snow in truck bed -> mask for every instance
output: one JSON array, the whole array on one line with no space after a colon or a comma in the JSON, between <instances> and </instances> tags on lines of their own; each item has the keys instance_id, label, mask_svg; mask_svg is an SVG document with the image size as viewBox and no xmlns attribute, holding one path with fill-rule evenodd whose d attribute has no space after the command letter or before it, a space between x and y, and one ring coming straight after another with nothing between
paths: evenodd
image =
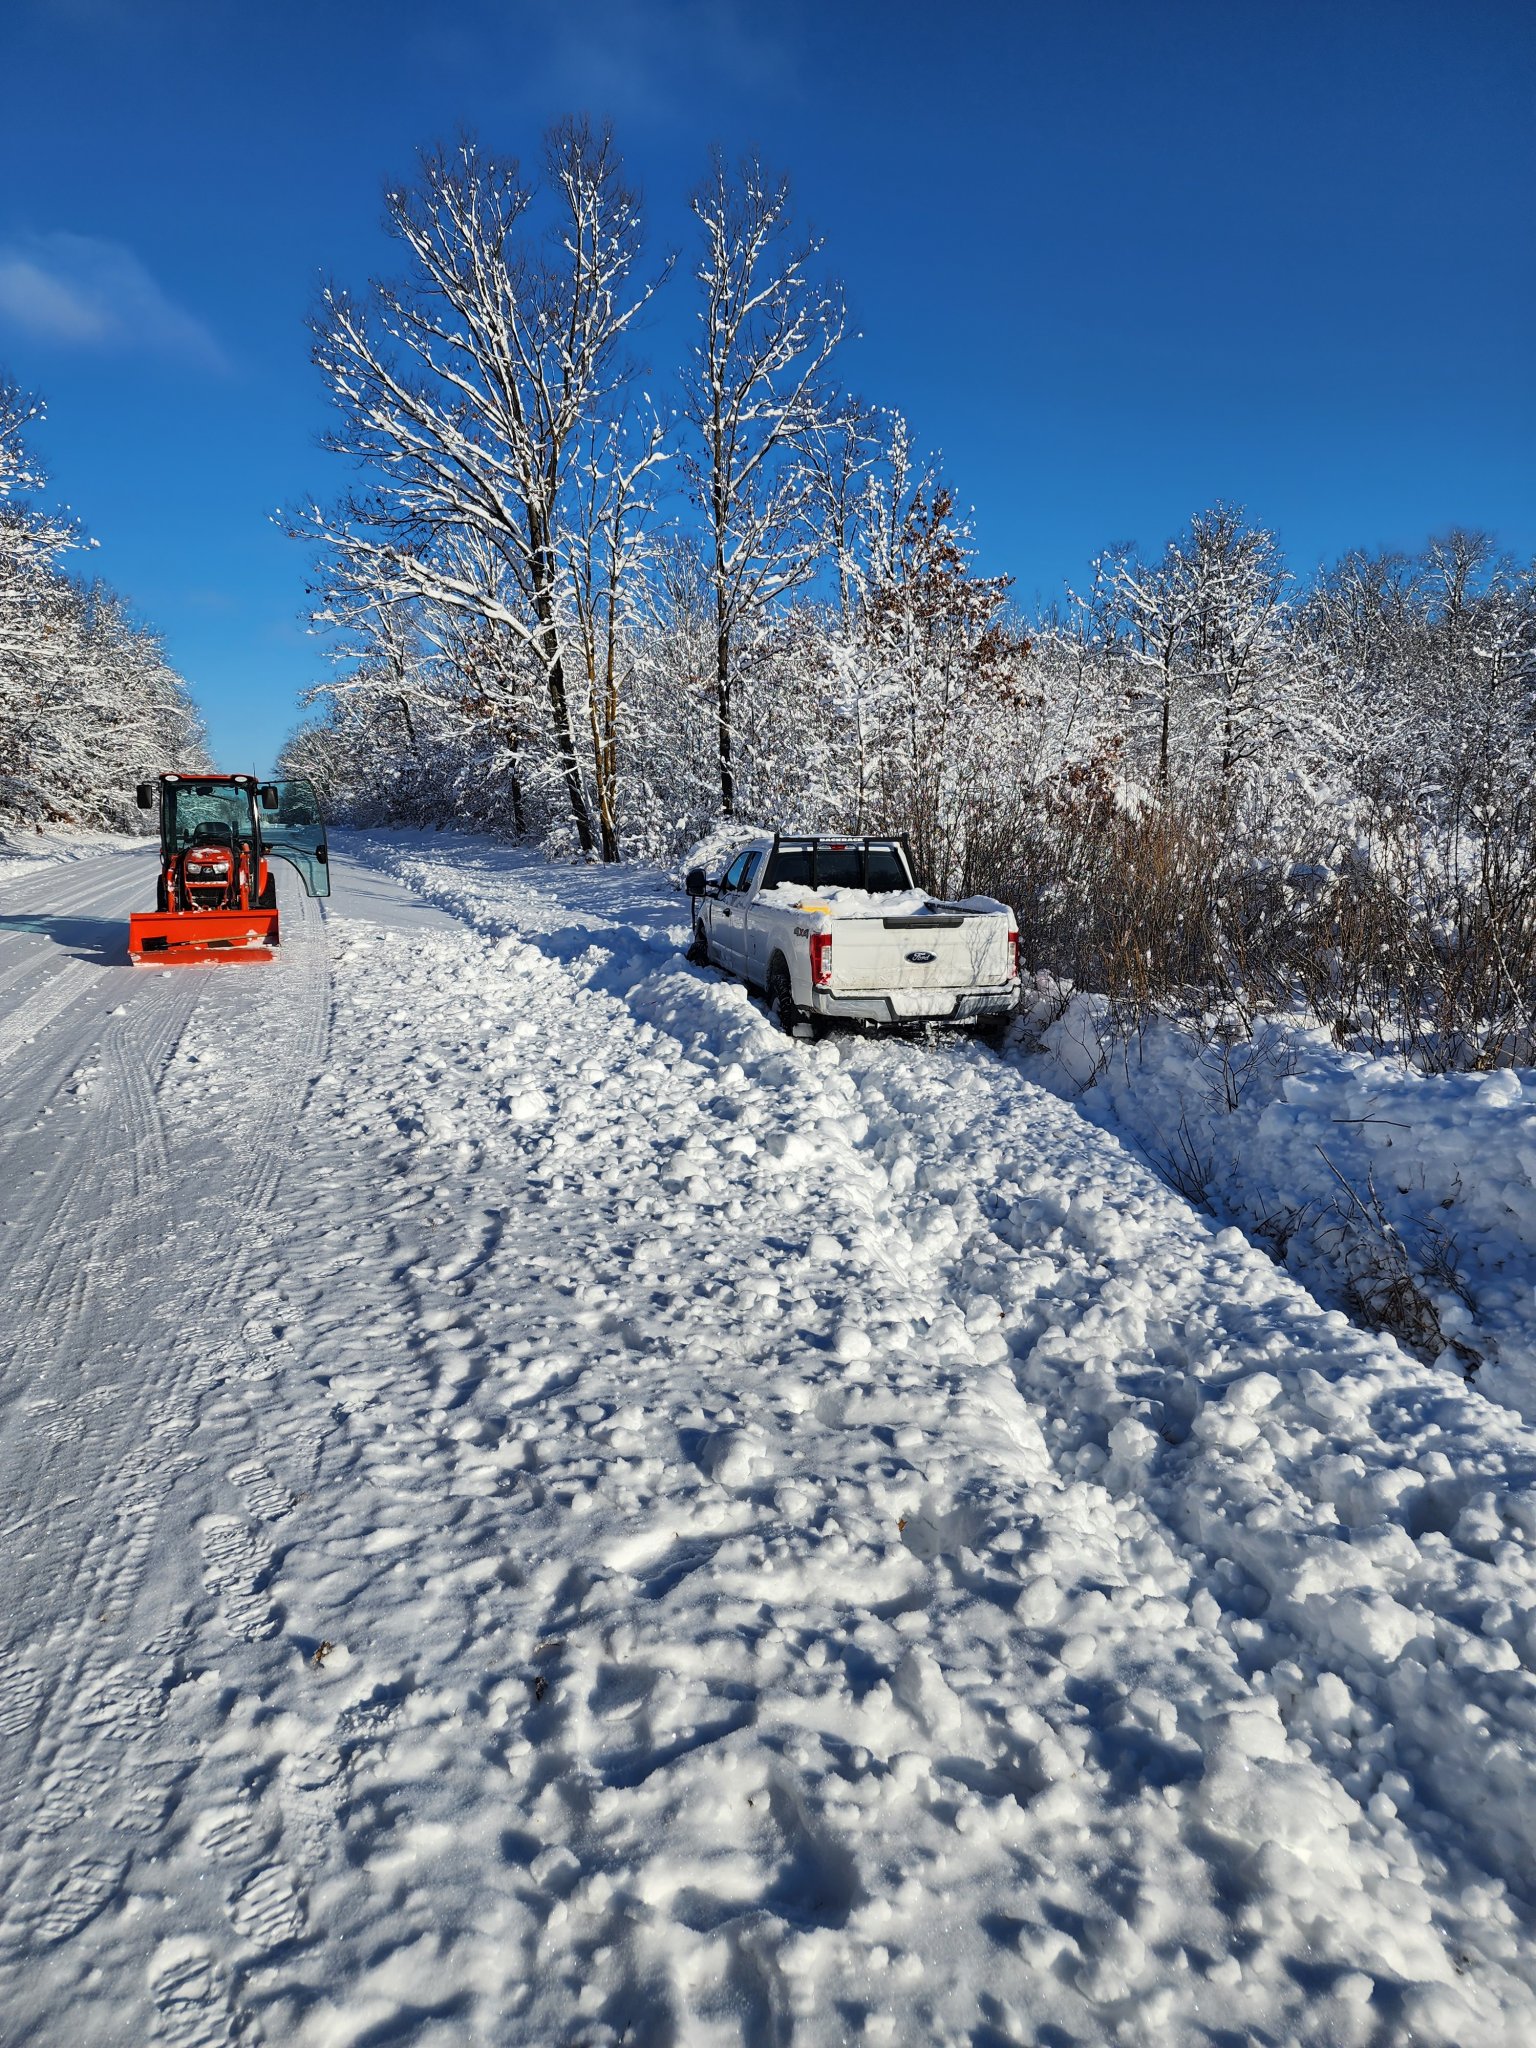
<instances>
[{"instance_id":1,"label":"snow in truck bed","mask_svg":"<svg viewBox=\"0 0 1536 2048\"><path fill-rule=\"evenodd\" d=\"M779 884L759 892L756 901L787 909L827 909L837 916L909 916L963 912L974 914L1007 914L1007 907L994 899L978 896L952 902L939 900L920 890L877 892L853 888L809 889L802 885Z\"/></svg>"},{"instance_id":2,"label":"snow in truck bed","mask_svg":"<svg viewBox=\"0 0 1536 2048\"><path fill-rule=\"evenodd\" d=\"M1534 2040L1536 1435L1519 1417L1328 1312L1231 1229L1217 1230L1078 1111L977 1046L786 1041L741 986L686 964L687 909L657 875L547 868L506 851L422 835L342 846L328 913L284 894L285 953L269 970L129 971L107 938L153 873L152 857L79 863L0 919L0 1225L18 1316L0 1319L7 1602L0 1609L0 2038L20 2043L617 2043L1487 2044Z\"/></svg>"}]
</instances>

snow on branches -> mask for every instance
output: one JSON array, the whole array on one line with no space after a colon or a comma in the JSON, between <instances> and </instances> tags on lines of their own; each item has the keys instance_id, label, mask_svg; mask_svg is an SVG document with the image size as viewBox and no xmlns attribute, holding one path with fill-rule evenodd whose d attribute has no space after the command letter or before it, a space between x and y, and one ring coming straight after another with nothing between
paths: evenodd
<instances>
[{"instance_id":1,"label":"snow on branches","mask_svg":"<svg viewBox=\"0 0 1536 2048\"><path fill-rule=\"evenodd\" d=\"M63 557L83 544L74 526L31 502L47 480L27 441L29 430L44 418L44 407L0 373L0 827L60 823L138 830L141 820L133 799L134 784L175 762L195 765L203 759L203 730L184 681L171 670L154 635L132 619L123 601L100 582L71 579L59 566Z\"/></svg>"}]
</instances>

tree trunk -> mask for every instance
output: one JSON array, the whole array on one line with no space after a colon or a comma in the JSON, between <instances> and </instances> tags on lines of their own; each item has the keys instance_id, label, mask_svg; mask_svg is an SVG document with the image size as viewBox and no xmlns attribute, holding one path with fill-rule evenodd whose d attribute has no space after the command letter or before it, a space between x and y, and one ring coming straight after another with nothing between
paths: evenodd
<instances>
[{"instance_id":1,"label":"tree trunk","mask_svg":"<svg viewBox=\"0 0 1536 2048\"><path fill-rule=\"evenodd\" d=\"M605 675L602 743L600 760L599 795L603 858L605 862L615 862L620 858L617 825L618 796L617 785L617 732L619 713L619 696L614 617L617 595L616 590L610 586L608 631L605 652Z\"/></svg>"},{"instance_id":2,"label":"tree trunk","mask_svg":"<svg viewBox=\"0 0 1536 2048\"><path fill-rule=\"evenodd\" d=\"M616 662L610 633L600 693L591 637L587 641L587 675L589 720L602 859L606 864L618 861L616 768L618 697Z\"/></svg>"},{"instance_id":3,"label":"tree trunk","mask_svg":"<svg viewBox=\"0 0 1536 2048\"><path fill-rule=\"evenodd\" d=\"M735 816L735 781L732 754L730 657L731 653L730 627L722 605L717 613L716 658L716 714L722 814L727 817Z\"/></svg>"},{"instance_id":4,"label":"tree trunk","mask_svg":"<svg viewBox=\"0 0 1536 2048\"><path fill-rule=\"evenodd\" d=\"M575 744L554 602L554 570L547 525L532 503L528 507L531 547L531 577L557 752L581 851L589 855L594 849L594 837Z\"/></svg>"},{"instance_id":5,"label":"tree trunk","mask_svg":"<svg viewBox=\"0 0 1536 2048\"><path fill-rule=\"evenodd\" d=\"M506 778L508 782L508 794L512 799L512 829L521 840L526 837L528 822L522 811L522 777L518 772L518 746L521 740L515 727L510 727L506 736L506 750L512 759Z\"/></svg>"}]
</instances>

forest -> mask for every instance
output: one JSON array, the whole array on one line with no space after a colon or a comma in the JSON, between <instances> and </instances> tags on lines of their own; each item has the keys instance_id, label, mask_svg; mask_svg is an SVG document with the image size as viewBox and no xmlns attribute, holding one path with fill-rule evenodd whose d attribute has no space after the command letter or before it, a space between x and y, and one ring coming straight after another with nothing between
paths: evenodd
<instances>
[{"instance_id":1,"label":"forest","mask_svg":"<svg viewBox=\"0 0 1536 2048\"><path fill-rule=\"evenodd\" d=\"M850 392L837 376L848 314L818 242L797 230L788 182L717 157L691 200L691 244L648 269L641 215L610 136L571 120L550 131L538 176L462 140L386 195L400 274L355 295L334 287L313 317L314 359L332 407L329 445L355 472L353 490L290 521L320 559L315 613L335 660L283 762L316 778L337 813L361 823L458 824L602 860L672 857L722 817L775 825L908 832L926 886L945 894L989 892L1016 906L1029 962L1064 983L1107 993L1128 1026L1167 1013L1234 1037L1262 1010L1305 1010L1351 1046L1394 1050L1431 1071L1536 1058L1536 860L1531 801L1536 650L1536 566L1506 559L1488 534L1452 529L1410 554L1362 550L1302 575L1264 525L1227 503L1201 510L1159 549L1110 545L1056 605L1027 614L1006 577L979 574L972 525L903 417ZM634 344L657 294L692 295L693 344L662 402Z\"/></svg>"},{"instance_id":2,"label":"forest","mask_svg":"<svg viewBox=\"0 0 1536 2048\"><path fill-rule=\"evenodd\" d=\"M70 560L91 550L78 526L37 503L47 481L35 444L45 415L42 401L25 393L0 368L0 835L59 825L139 832L145 827L134 800L134 784L171 763L205 765L203 725L187 683L169 667L157 638L103 580L68 573Z\"/></svg>"}]
</instances>

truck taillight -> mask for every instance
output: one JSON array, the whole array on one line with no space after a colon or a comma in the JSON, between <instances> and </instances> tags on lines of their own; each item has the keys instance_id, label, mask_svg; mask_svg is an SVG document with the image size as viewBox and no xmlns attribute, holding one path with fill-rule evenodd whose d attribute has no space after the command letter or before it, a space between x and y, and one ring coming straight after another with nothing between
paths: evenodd
<instances>
[{"instance_id":1,"label":"truck taillight","mask_svg":"<svg viewBox=\"0 0 1536 2048\"><path fill-rule=\"evenodd\" d=\"M1020 978L1020 961L1019 934L1016 928L1010 928L1008 935L1009 978L1016 980Z\"/></svg>"},{"instance_id":2,"label":"truck taillight","mask_svg":"<svg viewBox=\"0 0 1536 2048\"><path fill-rule=\"evenodd\" d=\"M829 932L813 933L809 940L811 979L814 987L823 988L829 987L831 982L831 960L832 936Z\"/></svg>"}]
</instances>

